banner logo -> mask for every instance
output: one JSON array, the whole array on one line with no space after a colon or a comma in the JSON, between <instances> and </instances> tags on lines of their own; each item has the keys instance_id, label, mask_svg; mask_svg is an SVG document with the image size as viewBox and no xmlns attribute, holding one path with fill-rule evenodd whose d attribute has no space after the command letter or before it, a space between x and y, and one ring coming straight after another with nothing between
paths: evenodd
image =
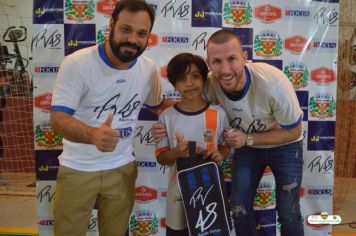
<instances>
[{"instance_id":1,"label":"banner logo","mask_svg":"<svg viewBox=\"0 0 356 236\"><path fill-rule=\"evenodd\" d=\"M270 58L280 56L282 53L282 41L279 35L274 31L268 30L264 30L266 31L263 31L259 34L257 34L254 40L254 50L257 56L260 56L266 58Z\"/></svg>"},{"instance_id":2,"label":"banner logo","mask_svg":"<svg viewBox=\"0 0 356 236\"><path fill-rule=\"evenodd\" d=\"M333 195L333 192L331 187L327 187L324 186L320 187L308 187L306 193L308 198L319 198L323 199L334 196Z\"/></svg>"},{"instance_id":3,"label":"banner logo","mask_svg":"<svg viewBox=\"0 0 356 236\"><path fill-rule=\"evenodd\" d=\"M313 48L331 49L333 49L337 48L337 43L335 42L324 42L316 41L314 42L313 43Z\"/></svg>"},{"instance_id":4,"label":"banner logo","mask_svg":"<svg viewBox=\"0 0 356 236\"><path fill-rule=\"evenodd\" d=\"M314 172L320 174L320 173L325 174L333 174L333 170L334 162L333 157L330 155L325 156L321 155L317 155L313 160L311 160L307 167L308 171L309 169L312 174Z\"/></svg>"},{"instance_id":5,"label":"banner logo","mask_svg":"<svg viewBox=\"0 0 356 236\"><path fill-rule=\"evenodd\" d=\"M62 18L64 17L63 10L64 12L63 5L63 1L53 1L49 2L44 0L35 0L37 1L32 1L33 3L33 24L63 24L64 19Z\"/></svg>"},{"instance_id":6,"label":"banner logo","mask_svg":"<svg viewBox=\"0 0 356 236\"><path fill-rule=\"evenodd\" d=\"M141 203L145 203L150 202L157 199L158 197L158 195L157 190L154 189L144 185L143 185L135 188L135 197L136 201L140 202Z\"/></svg>"},{"instance_id":7,"label":"banner logo","mask_svg":"<svg viewBox=\"0 0 356 236\"><path fill-rule=\"evenodd\" d=\"M282 13L282 12L281 8L268 4L267 5L263 5L255 8L254 15L255 13L255 18L259 19L260 20L264 23L272 23L276 21L281 19Z\"/></svg>"},{"instance_id":8,"label":"banner logo","mask_svg":"<svg viewBox=\"0 0 356 236\"><path fill-rule=\"evenodd\" d=\"M166 228L167 227L165 218L161 218L160 220L160 224L161 228Z\"/></svg>"},{"instance_id":9,"label":"banner logo","mask_svg":"<svg viewBox=\"0 0 356 236\"><path fill-rule=\"evenodd\" d=\"M247 25L251 24L252 20L252 9L248 1L247 2L247 7L246 4L246 0L231 1L231 0L230 1L225 3L223 9L223 15L224 23L234 26L240 26Z\"/></svg>"},{"instance_id":10,"label":"banner logo","mask_svg":"<svg viewBox=\"0 0 356 236\"><path fill-rule=\"evenodd\" d=\"M172 1L168 1L166 5L164 5L160 12L164 18L171 14L172 18L176 18L182 20L189 20L187 16L190 16L188 15L190 12L190 7L189 3L186 2L188 1L170 0Z\"/></svg>"},{"instance_id":11,"label":"banner logo","mask_svg":"<svg viewBox=\"0 0 356 236\"><path fill-rule=\"evenodd\" d=\"M109 39L109 36L110 34L108 26L103 26L102 28L98 30L96 36L96 40L97 44L101 44L105 42L105 41Z\"/></svg>"},{"instance_id":12,"label":"banner logo","mask_svg":"<svg viewBox=\"0 0 356 236\"><path fill-rule=\"evenodd\" d=\"M96 5L97 12L102 14L107 17L110 17L114 9L116 4L119 0L98 0L97 3L97 7Z\"/></svg>"},{"instance_id":13,"label":"banner logo","mask_svg":"<svg viewBox=\"0 0 356 236\"><path fill-rule=\"evenodd\" d=\"M73 21L83 22L84 21L89 21L93 19L94 17L94 0L65 0L65 16L66 16L68 20Z\"/></svg>"},{"instance_id":14,"label":"banner logo","mask_svg":"<svg viewBox=\"0 0 356 236\"><path fill-rule=\"evenodd\" d=\"M149 210L143 210L137 212L130 217L129 225L131 234L134 236L147 236L156 234L158 231L158 225L159 221L157 215L156 217L155 213Z\"/></svg>"},{"instance_id":15,"label":"banner logo","mask_svg":"<svg viewBox=\"0 0 356 236\"><path fill-rule=\"evenodd\" d=\"M292 9L289 9L285 10L285 15L291 17L309 17L310 15L310 11L306 10L300 10Z\"/></svg>"},{"instance_id":16,"label":"banner logo","mask_svg":"<svg viewBox=\"0 0 356 236\"><path fill-rule=\"evenodd\" d=\"M190 36L186 34L180 34L166 33L162 33L165 34L161 37L160 44L163 48L164 47L176 48L181 47L189 48L190 46Z\"/></svg>"},{"instance_id":17,"label":"banner logo","mask_svg":"<svg viewBox=\"0 0 356 236\"><path fill-rule=\"evenodd\" d=\"M299 35L296 35L285 39L284 44L285 49L288 51L289 51L294 54L300 54L305 51L310 49L310 45L307 38L305 38Z\"/></svg>"},{"instance_id":18,"label":"banner logo","mask_svg":"<svg viewBox=\"0 0 356 236\"><path fill-rule=\"evenodd\" d=\"M54 29L50 29L44 28L37 33L33 36L31 44L31 49L33 50L38 47L42 49L49 49L62 50L62 44L61 44L63 37L62 33L58 31L58 29L52 30Z\"/></svg>"},{"instance_id":19,"label":"banner logo","mask_svg":"<svg viewBox=\"0 0 356 236\"><path fill-rule=\"evenodd\" d=\"M334 150L335 140L335 122L333 121L308 121L308 131L307 150L319 150L317 151L326 150Z\"/></svg>"},{"instance_id":20,"label":"banner logo","mask_svg":"<svg viewBox=\"0 0 356 236\"><path fill-rule=\"evenodd\" d=\"M291 62L284 68L284 72L292 84L295 90L296 89L305 88L308 84L309 72L305 64L301 62Z\"/></svg>"},{"instance_id":21,"label":"banner logo","mask_svg":"<svg viewBox=\"0 0 356 236\"><path fill-rule=\"evenodd\" d=\"M43 227L45 226L49 227L53 227L54 225L54 220L41 220L37 223L39 224L39 229L40 227L43 231Z\"/></svg>"},{"instance_id":22,"label":"banner logo","mask_svg":"<svg viewBox=\"0 0 356 236\"><path fill-rule=\"evenodd\" d=\"M66 35L64 44L65 46L65 56L66 56L80 49L96 45L96 28L94 24L65 24L64 27L64 34Z\"/></svg>"},{"instance_id":23,"label":"banner logo","mask_svg":"<svg viewBox=\"0 0 356 236\"><path fill-rule=\"evenodd\" d=\"M55 133L51 126L49 122L47 122L43 121L35 127L35 141L38 146L48 148L53 148L62 146L62 138L59 134Z\"/></svg>"},{"instance_id":24,"label":"banner logo","mask_svg":"<svg viewBox=\"0 0 356 236\"><path fill-rule=\"evenodd\" d=\"M51 105L52 95L51 93L44 93L46 94L39 95L34 98L34 105L35 107L40 109L45 112L50 112Z\"/></svg>"},{"instance_id":25,"label":"banner logo","mask_svg":"<svg viewBox=\"0 0 356 236\"><path fill-rule=\"evenodd\" d=\"M45 13L45 9L43 8L37 8L35 11L35 15L38 15L39 16Z\"/></svg>"},{"instance_id":26,"label":"banner logo","mask_svg":"<svg viewBox=\"0 0 356 236\"><path fill-rule=\"evenodd\" d=\"M326 212L321 212L320 214L310 215L307 217L307 221L312 227L316 225L322 227L322 225L327 225L340 224L342 220L340 216L338 215L330 215Z\"/></svg>"},{"instance_id":27,"label":"banner logo","mask_svg":"<svg viewBox=\"0 0 356 236\"><path fill-rule=\"evenodd\" d=\"M57 73L59 68L58 66L44 66L42 67L35 67L34 70L35 73Z\"/></svg>"},{"instance_id":28,"label":"banner logo","mask_svg":"<svg viewBox=\"0 0 356 236\"><path fill-rule=\"evenodd\" d=\"M232 162L230 158L225 159L227 160L222 160L220 163L220 165L222 169L223 175L225 182L231 182L232 180Z\"/></svg>"},{"instance_id":29,"label":"banner logo","mask_svg":"<svg viewBox=\"0 0 356 236\"><path fill-rule=\"evenodd\" d=\"M258 208L262 208L264 209L274 207L276 204L276 198L275 191L271 183L270 183L264 182L266 183L260 183L259 187L257 190L256 197L255 195L254 207Z\"/></svg>"},{"instance_id":30,"label":"banner logo","mask_svg":"<svg viewBox=\"0 0 356 236\"><path fill-rule=\"evenodd\" d=\"M311 71L311 79L314 83L315 82L320 85L326 85L336 81L336 73L332 70L328 68L324 67L322 67Z\"/></svg>"},{"instance_id":31,"label":"banner logo","mask_svg":"<svg viewBox=\"0 0 356 236\"><path fill-rule=\"evenodd\" d=\"M149 49L157 45L158 45L158 36L155 34L152 33L149 35L147 47Z\"/></svg>"},{"instance_id":32,"label":"banner logo","mask_svg":"<svg viewBox=\"0 0 356 236\"><path fill-rule=\"evenodd\" d=\"M336 102L334 98L333 98L331 94L324 92L319 92L321 93L316 93L316 95L310 98L309 107L310 116L323 119L325 118L329 118L334 116L336 112Z\"/></svg>"},{"instance_id":33,"label":"banner logo","mask_svg":"<svg viewBox=\"0 0 356 236\"><path fill-rule=\"evenodd\" d=\"M326 212L318 212L311 214L306 217L305 218L305 222L307 226L313 229L320 230L324 229L328 227L333 224L337 224L341 223L341 217L337 215L328 215L328 213Z\"/></svg>"},{"instance_id":34,"label":"banner logo","mask_svg":"<svg viewBox=\"0 0 356 236\"><path fill-rule=\"evenodd\" d=\"M157 167L158 167L156 161L150 160L152 161L148 160L144 160L140 159L142 160L136 160L136 164L140 171L159 171Z\"/></svg>"},{"instance_id":35,"label":"banner logo","mask_svg":"<svg viewBox=\"0 0 356 236\"><path fill-rule=\"evenodd\" d=\"M317 24L319 24L325 26L337 26L337 23L339 18L339 14L336 10L335 8L331 9L328 9L324 6L319 9L318 9L313 18L314 22Z\"/></svg>"}]
</instances>

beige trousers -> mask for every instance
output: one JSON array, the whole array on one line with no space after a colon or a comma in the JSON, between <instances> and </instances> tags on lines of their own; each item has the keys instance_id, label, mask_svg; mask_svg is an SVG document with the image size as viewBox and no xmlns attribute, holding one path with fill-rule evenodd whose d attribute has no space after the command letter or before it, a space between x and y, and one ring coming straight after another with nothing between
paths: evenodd
<instances>
[{"instance_id":1,"label":"beige trousers","mask_svg":"<svg viewBox=\"0 0 356 236\"><path fill-rule=\"evenodd\" d=\"M98 227L100 236L124 236L127 229L129 217L131 213L134 203L134 197L135 181L137 177L137 169L135 161L121 167L109 170L93 172L87 172L79 171L60 165L57 177L57 182L53 209L55 222L54 229L55 236L85 236L87 231L90 217L96 201L98 199Z\"/></svg>"}]
</instances>

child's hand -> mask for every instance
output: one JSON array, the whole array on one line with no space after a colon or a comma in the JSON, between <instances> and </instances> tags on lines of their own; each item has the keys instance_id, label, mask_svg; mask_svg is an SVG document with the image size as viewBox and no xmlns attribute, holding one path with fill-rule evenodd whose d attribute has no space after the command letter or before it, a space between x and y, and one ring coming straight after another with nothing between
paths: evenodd
<instances>
[{"instance_id":1,"label":"child's hand","mask_svg":"<svg viewBox=\"0 0 356 236\"><path fill-rule=\"evenodd\" d=\"M224 158L220 152L215 148L216 149L208 149L204 151L203 159L204 157L204 159L210 156L212 160L214 160L216 162L224 160Z\"/></svg>"},{"instance_id":2,"label":"child's hand","mask_svg":"<svg viewBox=\"0 0 356 236\"><path fill-rule=\"evenodd\" d=\"M189 157L189 150L188 145L189 141L185 140L183 136L181 134L177 133L175 133L175 136L177 140L177 146L174 148L177 156L182 158L186 158Z\"/></svg>"}]
</instances>

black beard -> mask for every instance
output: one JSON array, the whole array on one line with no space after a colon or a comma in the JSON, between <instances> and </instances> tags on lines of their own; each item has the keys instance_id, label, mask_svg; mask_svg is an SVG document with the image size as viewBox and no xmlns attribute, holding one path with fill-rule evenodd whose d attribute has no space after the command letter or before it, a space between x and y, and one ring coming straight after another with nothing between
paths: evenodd
<instances>
[{"instance_id":1,"label":"black beard","mask_svg":"<svg viewBox=\"0 0 356 236\"><path fill-rule=\"evenodd\" d=\"M145 48L140 48L138 45L129 43L130 42L116 43L114 42L113 37L113 33L114 32L110 33L109 44L111 48L112 51L117 58L118 59L122 62L127 63L135 60L144 52ZM138 51L134 54L129 52L121 52L120 49L125 46L125 47L129 47L134 48Z\"/></svg>"}]
</instances>

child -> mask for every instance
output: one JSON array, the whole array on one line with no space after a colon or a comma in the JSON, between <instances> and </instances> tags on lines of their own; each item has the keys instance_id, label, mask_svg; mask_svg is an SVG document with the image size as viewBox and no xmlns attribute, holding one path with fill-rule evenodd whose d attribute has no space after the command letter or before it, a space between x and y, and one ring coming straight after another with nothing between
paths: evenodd
<instances>
[{"instance_id":1,"label":"child","mask_svg":"<svg viewBox=\"0 0 356 236\"><path fill-rule=\"evenodd\" d=\"M163 111L158 120L166 126L167 133L167 137L163 138L157 145L156 155L159 163L170 167L167 195L166 214L167 236L179 235L180 236L189 235L187 227L183 205L177 182L177 172L176 159L189 157L188 141L196 141L196 152L203 154L205 157L210 155L213 160L220 161L226 158L229 154L229 150L226 146L221 146L221 150L218 150L218 145L222 144L224 128L228 128L228 122L226 114L222 108L208 103L202 96L204 85L207 79L208 68L204 60L199 56L188 53L181 53L172 58L168 64L167 69L167 76L170 82L181 95L181 101Z\"/></svg>"}]
</instances>

